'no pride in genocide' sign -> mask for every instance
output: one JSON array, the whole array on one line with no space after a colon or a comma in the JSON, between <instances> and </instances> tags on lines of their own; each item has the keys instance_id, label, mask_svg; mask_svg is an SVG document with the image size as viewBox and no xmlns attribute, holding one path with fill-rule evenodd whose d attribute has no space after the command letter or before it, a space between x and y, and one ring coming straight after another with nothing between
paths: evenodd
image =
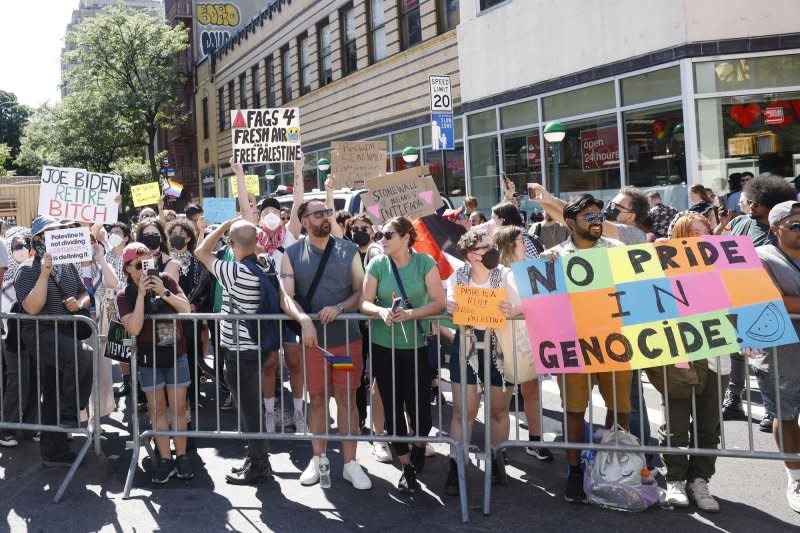
<instances>
[{"instance_id":1,"label":"'no pride in genocide' sign","mask_svg":"<svg viewBox=\"0 0 800 533\"><path fill-rule=\"evenodd\" d=\"M48 253L52 256L53 265L75 263L91 260L92 256L92 250L90 236L90 231L88 227L81 227L50 231L45 233L45 245Z\"/></svg>"},{"instance_id":2,"label":"'no pride in genocide' sign","mask_svg":"<svg viewBox=\"0 0 800 533\"><path fill-rule=\"evenodd\" d=\"M87 171L83 169L50 167L44 166L42 172L39 199L38 214L55 218L105 224L112 224L117 222L119 194L122 180L122 176Z\"/></svg>"},{"instance_id":3,"label":"'no pride in genocide' sign","mask_svg":"<svg viewBox=\"0 0 800 533\"><path fill-rule=\"evenodd\" d=\"M299 108L269 108L261 109L231 110L231 114L233 154L234 163L247 164L293 162L300 159L301 152Z\"/></svg>"},{"instance_id":4,"label":"'no pride in genocide' sign","mask_svg":"<svg viewBox=\"0 0 800 533\"><path fill-rule=\"evenodd\" d=\"M365 210L373 217L373 221L378 222L386 221L396 216L403 216L413 219L434 213L443 204L440 195L427 166L409 168L408 169L368 180L366 184L368 191L364 196Z\"/></svg>"},{"instance_id":5,"label":"'no pride in genocide' sign","mask_svg":"<svg viewBox=\"0 0 800 533\"><path fill-rule=\"evenodd\" d=\"M539 373L590 373L647 368L694 361L739 352L743 348L766 348L799 342L780 295L763 267L749 237L714 237L678 239L652 244L583 250L560 257L553 263L543 259L516 262L512 268L519 289L536 368Z\"/></svg>"}]
</instances>

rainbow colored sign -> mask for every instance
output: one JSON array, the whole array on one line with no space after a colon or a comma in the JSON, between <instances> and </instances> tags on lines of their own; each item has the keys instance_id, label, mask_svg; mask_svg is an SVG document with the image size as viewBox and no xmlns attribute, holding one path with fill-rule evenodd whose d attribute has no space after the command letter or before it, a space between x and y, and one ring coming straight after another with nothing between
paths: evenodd
<instances>
[{"instance_id":1,"label":"rainbow colored sign","mask_svg":"<svg viewBox=\"0 0 800 533\"><path fill-rule=\"evenodd\" d=\"M679 239L655 243L611 248L595 248L565 255L552 262L542 259L521 261L512 265L521 298L536 368L538 373L592 373L643 368L694 361L738 352L744 347L765 348L799 342L780 295L761 263L749 237L715 237Z\"/></svg>"}]
</instances>

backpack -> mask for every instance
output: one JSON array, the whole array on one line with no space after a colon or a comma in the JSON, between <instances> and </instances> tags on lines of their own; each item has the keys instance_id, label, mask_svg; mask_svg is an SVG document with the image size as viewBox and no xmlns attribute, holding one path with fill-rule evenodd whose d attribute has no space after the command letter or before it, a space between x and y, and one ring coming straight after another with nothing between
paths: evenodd
<instances>
[{"instance_id":1,"label":"backpack","mask_svg":"<svg viewBox=\"0 0 800 533\"><path fill-rule=\"evenodd\" d=\"M260 299L256 314L278 314L282 312L280 306L280 291L276 273L273 268L269 273L265 271L253 261L245 260L241 262L253 275L258 277L260 286ZM265 352L276 351L280 345L280 320L245 320L245 326L251 339Z\"/></svg>"},{"instance_id":2,"label":"backpack","mask_svg":"<svg viewBox=\"0 0 800 533\"><path fill-rule=\"evenodd\" d=\"M614 510L637 512L643 511L661 500L662 492L646 468L646 461L644 453L635 451L599 450L594 453L590 451L583 458L588 460L584 472L584 490L590 503ZM618 426L614 429L605 431L600 438L600 444L624 446L639 446L639 440L629 432Z\"/></svg>"}]
</instances>

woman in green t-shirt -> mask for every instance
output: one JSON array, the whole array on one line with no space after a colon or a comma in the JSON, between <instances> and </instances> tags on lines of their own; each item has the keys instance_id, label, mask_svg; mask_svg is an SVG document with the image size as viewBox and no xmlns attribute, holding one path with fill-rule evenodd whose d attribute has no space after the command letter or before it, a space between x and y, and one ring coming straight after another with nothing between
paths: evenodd
<instances>
[{"instance_id":1,"label":"woman in green t-shirt","mask_svg":"<svg viewBox=\"0 0 800 533\"><path fill-rule=\"evenodd\" d=\"M431 370L427 361L425 336L430 333L430 321L420 319L440 313L444 308L444 294L436 263L429 255L413 252L411 248L417 235L411 223L406 217L395 217L388 221L382 229L380 241L385 255L373 259L367 266L363 289L361 309L365 314L381 318L372 322L371 350L373 370L382 399L386 417L386 428L390 435L406 436L408 432L405 421L404 408L408 411L418 435L427 436L432 426L430 395ZM393 448L403 467L403 474L398 484L400 491L414 493L419 486L415 476L423 471L425 460L425 444L417 442L410 453L408 443L395 441Z\"/></svg>"}]
</instances>

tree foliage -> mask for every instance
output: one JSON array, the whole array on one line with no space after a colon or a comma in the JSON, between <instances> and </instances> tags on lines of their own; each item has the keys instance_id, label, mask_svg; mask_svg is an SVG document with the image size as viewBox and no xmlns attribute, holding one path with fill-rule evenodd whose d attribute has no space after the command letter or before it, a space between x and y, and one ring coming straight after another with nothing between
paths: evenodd
<instances>
[{"instance_id":1,"label":"tree foliage","mask_svg":"<svg viewBox=\"0 0 800 533\"><path fill-rule=\"evenodd\" d=\"M19 152L23 128L29 117L32 112L27 106L18 103L16 96L12 93L0 90L0 143L6 144L10 150L10 154L5 158L4 162L1 166L9 169L12 162Z\"/></svg>"}]
</instances>

